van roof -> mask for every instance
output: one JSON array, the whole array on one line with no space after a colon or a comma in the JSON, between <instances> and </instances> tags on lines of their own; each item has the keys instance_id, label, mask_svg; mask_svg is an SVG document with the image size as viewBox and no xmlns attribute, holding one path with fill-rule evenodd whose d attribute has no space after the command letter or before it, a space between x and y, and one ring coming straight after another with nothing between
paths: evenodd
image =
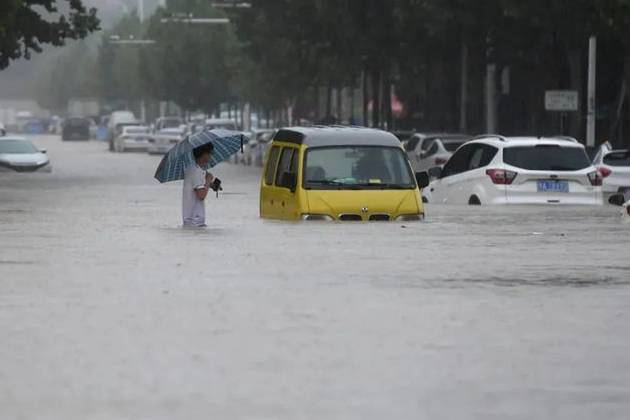
<instances>
[{"instance_id":1,"label":"van roof","mask_svg":"<svg viewBox=\"0 0 630 420\"><path fill-rule=\"evenodd\" d=\"M345 126L313 126L311 127L293 127L280 129L275 135L273 140L312 147L340 146L344 145L361 146L374 146L401 147L401 143L396 136L390 133L380 130L361 127Z\"/></svg>"}]
</instances>

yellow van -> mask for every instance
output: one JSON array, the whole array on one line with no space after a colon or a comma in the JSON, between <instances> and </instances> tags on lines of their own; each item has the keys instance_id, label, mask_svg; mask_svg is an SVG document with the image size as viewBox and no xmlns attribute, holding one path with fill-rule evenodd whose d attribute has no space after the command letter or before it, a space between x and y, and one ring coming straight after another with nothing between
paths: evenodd
<instances>
[{"instance_id":1,"label":"yellow van","mask_svg":"<svg viewBox=\"0 0 630 420\"><path fill-rule=\"evenodd\" d=\"M413 174L409 161L401 146L400 142L394 135L380 130L350 127L298 127L279 130L274 137L268 152L261 183L260 210L261 218L283 220L373 221L407 221L420 220L425 216L420 191L428 185L429 179L426 173Z\"/></svg>"}]
</instances>

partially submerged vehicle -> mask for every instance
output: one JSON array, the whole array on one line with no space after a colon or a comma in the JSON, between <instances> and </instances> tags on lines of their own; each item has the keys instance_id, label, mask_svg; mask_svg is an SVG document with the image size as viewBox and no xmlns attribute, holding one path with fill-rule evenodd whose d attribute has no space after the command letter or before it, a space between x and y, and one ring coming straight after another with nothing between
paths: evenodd
<instances>
[{"instance_id":1,"label":"partially submerged vehicle","mask_svg":"<svg viewBox=\"0 0 630 420\"><path fill-rule=\"evenodd\" d=\"M427 173L414 174L399 140L393 135L383 131L363 128L334 126L328 127L317 126L280 129L274 136L268 155L261 183L260 213L262 218L288 220L365 221L408 221L421 220L424 216L424 209L419 190L427 186L429 181Z\"/></svg>"}]
</instances>

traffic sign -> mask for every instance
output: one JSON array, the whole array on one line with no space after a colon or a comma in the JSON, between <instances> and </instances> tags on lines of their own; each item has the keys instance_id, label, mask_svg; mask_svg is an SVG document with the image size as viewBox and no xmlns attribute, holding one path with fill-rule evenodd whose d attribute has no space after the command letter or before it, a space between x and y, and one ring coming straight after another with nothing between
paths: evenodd
<instances>
[{"instance_id":1,"label":"traffic sign","mask_svg":"<svg viewBox=\"0 0 630 420\"><path fill-rule=\"evenodd\" d=\"M559 90L555 91L545 91L545 109L548 111L573 112L579 110L579 96L577 91L563 90Z\"/></svg>"}]
</instances>

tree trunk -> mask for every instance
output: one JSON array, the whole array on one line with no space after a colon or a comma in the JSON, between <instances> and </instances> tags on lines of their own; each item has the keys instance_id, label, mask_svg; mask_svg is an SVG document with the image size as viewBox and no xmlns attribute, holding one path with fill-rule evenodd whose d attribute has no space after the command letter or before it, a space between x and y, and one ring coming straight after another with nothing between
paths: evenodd
<instances>
[{"instance_id":1,"label":"tree trunk","mask_svg":"<svg viewBox=\"0 0 630 420\"><path fill-rule=\"evenodd\" d=\"M467 125L468 117L467 111L468 93L468 46L464 43L462 43L461 50L461 64L460 109L460 115L459 128L460 132L465 133L468 127Z\"/></svg>"},{"instance_id":2,"label":"tree trunk","mask_svg":"<svg viewBox=\"0 0 630 420\"><path fill-rule=\"evenodd\" d=\"M369 108L369 102L368 79L368 72L364 69L362 73L362 98L363 126L368 127L369 125L369 114L368 116Z\"/></svg>"},{"instance_id":3,"label":"tree trunk","mask_svg":"<svg viewBox=\"0 0 630 420\"><path fill-rule=\"evenodd\" d=\"M381 113L380 115L381 107L381 82L380 71L374 69L371 74L372 90L372 127L380 127L381 121Z\"/></svg>"}]
</instances>

